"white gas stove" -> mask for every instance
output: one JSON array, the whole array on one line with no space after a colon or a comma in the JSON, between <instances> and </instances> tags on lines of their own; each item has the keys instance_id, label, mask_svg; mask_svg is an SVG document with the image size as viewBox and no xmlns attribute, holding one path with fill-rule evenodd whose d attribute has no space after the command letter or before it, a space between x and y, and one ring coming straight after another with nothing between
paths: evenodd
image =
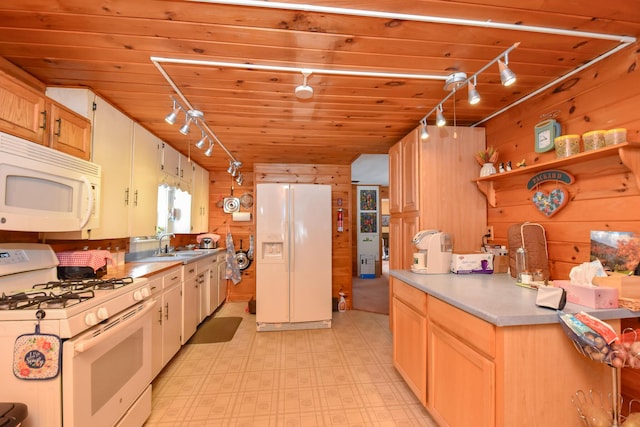
<instances>
[{"instance_id":1,"label":"white gas stove","mask_svg":"<svg viewBox=\"0 0 640 427\"><path fill-rule=\"evenodd\" d=\"M64 427L95 426L113 426L124 421L128 425L141 425L150 411L151 351L151 315L155 302L151 301L147 278L57 280L58 258L49 245L0 243L0 380L8 386L0 388L0 400L27 403L29 416L22 425L27 427L45 425ZM52 334L60 339L60 371L54 378L36 381L22 378L15 372L17 347L17 340L22 334Z\"/></svg>"}]
</instances>

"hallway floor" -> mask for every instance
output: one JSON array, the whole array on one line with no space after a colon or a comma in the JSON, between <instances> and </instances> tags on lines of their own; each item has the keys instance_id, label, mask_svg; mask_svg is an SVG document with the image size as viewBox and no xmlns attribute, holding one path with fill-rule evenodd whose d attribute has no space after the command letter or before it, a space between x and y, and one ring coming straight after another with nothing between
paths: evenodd
<instances>
[{"instance_id":1,"label":"hallway floor","mask_svg":"<svg viewBox=\"0 0 640 427\"><path fill-rule=\"evenodd\" d=\"M332 329L267 332L255 332L255 316L245 312L246 303L226 303L215 316L242 316L243 320L233 339L225 343L185 345L153 382L153 409L145 427L195 426L302 426L436 426L424 408L413 395L392 365L392 339L388 325L388 316L356 310L343 313L334 312Z\"/></svg>"}]
</instances>

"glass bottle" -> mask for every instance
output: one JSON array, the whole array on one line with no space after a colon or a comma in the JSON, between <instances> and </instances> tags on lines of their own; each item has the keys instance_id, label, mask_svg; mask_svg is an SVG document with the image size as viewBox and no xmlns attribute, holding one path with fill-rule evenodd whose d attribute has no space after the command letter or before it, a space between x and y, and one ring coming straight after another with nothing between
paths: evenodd
<instances>
[{"instance_id":1,"label":"glass bottle","mask_svg":"<svg viewBox=\"0 0 640 427\"><path fill-rule=\"evenodd\" d=\"M522 283L522 274L528 270L527 261L527 250L523 247L519 247L516 251L515 257L516 271L516 279L518 283Z\"/></svg>"}]
</instances>

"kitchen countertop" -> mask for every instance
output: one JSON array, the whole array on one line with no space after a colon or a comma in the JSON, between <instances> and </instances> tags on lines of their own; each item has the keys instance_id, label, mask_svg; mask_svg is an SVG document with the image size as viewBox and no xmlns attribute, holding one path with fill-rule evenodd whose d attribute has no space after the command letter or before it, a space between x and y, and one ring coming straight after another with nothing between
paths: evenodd
<instances>
[{"instance_id":1,"label":"kitchen countertop","mask_svg":"<svg viewBox=\"0 0 640 427\"><path fill-rule=\"evenodd\" d=\"M451 305L497 326L510 326L557 323L558 318L555 310L535 306L537 291L516 285L515 280L507 273L493 274L446 274L424 275L413 273L408 270L391 270L390 275L422 291ZM567 303L563 311L569 313L584 311L604 320L638 317L640 312L634 312L624 308L612 309L596 309L571 303Z\"/></svg>"},{"instance_id":2,"label":"kitchen countertop","mask_svg":"<svg viewBox=\"0 0 640 427\"><path fill-rule=\"evenodd\" d=\"M213 254L223 251L223 249L213 249L209 250L202 250L202 255L187 258L175 257L163 257L159 260L155 259L149 262L149 258L144 258L134 261L129 261L123 264L115 266L108 265L107 270L107 274L102 278L106 279L113 278L130 277L134 278L143 277L147 277L178 266L195 262Z\"/></svg>"}]
</instances>

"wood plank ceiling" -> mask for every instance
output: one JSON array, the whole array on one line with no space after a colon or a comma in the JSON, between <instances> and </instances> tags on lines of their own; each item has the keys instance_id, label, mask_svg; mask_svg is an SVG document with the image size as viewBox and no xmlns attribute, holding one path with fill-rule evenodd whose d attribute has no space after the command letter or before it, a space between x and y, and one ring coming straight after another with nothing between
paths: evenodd
<instances>
[{"instance_id":1,"label":"wood plank ceiling","mask_svg":"<svg viewBox=\"0 0 640 427\"><path fill-rule=\"evenodd\" d=\"M87 86L161 138L209 170L226 169L230 158L217 146L209 158L193 145L202 135L196 128L186 137L177 132L184 114L172 128L163 119L171 111L173 89L149 58L156 57L342 71L446 75L459 71L471 76L513 44L520 41L520 46L509 54L509 65L519 78L514 86L502 87L495 63L476 77L482 101L473 107L467 103L467 90L463 87L443 104L444 113L453 125L454 103L456 124L471 125L621 44L619 40L424 22L407 19L352 16L348 14L169 0L5 0L0 3L0 55L50 85ZM298 100L293 90L303 82L302 73L241 68L163 63L162 67L194 108L203 112L205 121L234 158L244 163L243 170L251 170L253 162L349 164L362 153L380 154L419 124L420 120L451 92L443 90L443 80L312 74L307 83L315 89L312 99ZM451 1L429 0L306 0L308 4L340 8L369 9L397 14L443 17L637 37L640 33L640 10L634 1L568 0L463 0ZM286 0L295 5L304 1Z\"/></svg>"}]
</instances>

